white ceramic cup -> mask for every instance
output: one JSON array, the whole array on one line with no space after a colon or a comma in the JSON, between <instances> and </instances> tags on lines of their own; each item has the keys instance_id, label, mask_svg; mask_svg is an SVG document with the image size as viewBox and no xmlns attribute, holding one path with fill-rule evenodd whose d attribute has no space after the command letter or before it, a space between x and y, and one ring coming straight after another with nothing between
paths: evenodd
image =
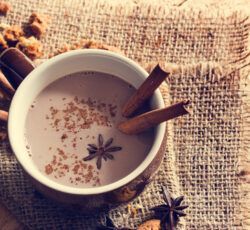
<instances>
[{"instance_id":1,"label":"white ceramic cup","mask_svg":"<svg viewBox=\"0 0 250 230\"><path fill-rule=\"evenodd\" d=\"M29 176L40 191L57 200L57 193L75 196L85 196L89 195L93 197L96 195L105 194L112 191L117 191L141 176L150 166L157 155L162 145L166 127L166 123L159 124L156 129L154 142L152 148L143 162L133 171L123 178L113 183L99 187L89 188L81 188L71 187L57 183L41 173L26 152L24 137L26 117L31 104L41 91L47 86L56 80L66 75L83 71L98 71L116 76L124 80L137 88L141 85L148 75L146 71L135 62L119 54L108 51L95 49L90 49L86 50L77 50L58 55L45 62L33 70L24 80L18 88L14 96L9 110L8 127L8 133L11 146L16 157L24 170ZM151 100L151 104L152 108L164 108L164 102L160 92L157 88ZM51 196L54 192L56 197ZM160 165L157 162L157 167ZM95 207L102 207L97 205Z\"/></svg>"}]
</instances>

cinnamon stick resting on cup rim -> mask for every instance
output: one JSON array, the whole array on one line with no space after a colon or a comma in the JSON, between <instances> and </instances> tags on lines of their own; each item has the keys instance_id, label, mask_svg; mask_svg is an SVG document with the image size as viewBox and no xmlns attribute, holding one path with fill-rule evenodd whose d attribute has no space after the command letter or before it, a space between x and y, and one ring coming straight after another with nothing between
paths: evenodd
<instances>
[{"instance_id":1,"label":"cinnamon stick resting on cup rim","mask_svg":"<svg viewBox=\"0 0 250 230\"><path fill-rule=\"evenodd\" d=\"M123 122L118 125L118 129L122 132L129 135L136 134L140 133L163 122L189 113L188 109L186 107L189 103L189 101L183 101L166 108L153 110L140 115Z\"/></svg>"},{"instance_id":2,"label":"cinnamon stick resting on cup rim","mask_svg":"<svg viewBox=\"0 0 250 230\"><path fill-rule=\"evenodd\" d=\"M149 75L142 85L141 85L127 102L122 109L122 114L124 117L128 117L132 115L147 99L151 97L156 89L157 89L170 73L165 71L161 68L159 64L158 64Z\"/></svg>"}]
</instances>

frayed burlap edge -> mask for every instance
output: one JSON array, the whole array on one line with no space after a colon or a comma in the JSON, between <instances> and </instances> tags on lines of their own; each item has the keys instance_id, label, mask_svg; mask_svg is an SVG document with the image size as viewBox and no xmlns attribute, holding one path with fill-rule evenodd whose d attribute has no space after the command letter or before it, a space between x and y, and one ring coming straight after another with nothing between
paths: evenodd
<instances>
[{"instance_id":1,"label":"frayed burlap edge","mask_svg":"<svg viewBox=\"0 0 250 230\"><path fill-rule=\"evenodd\" d=\"M224 17L231 17L233 12L233 14L235 16L240 13L243 17L248 17L248 13L242 10L234 13L230 7L225 3L223 7L219 8L215 5L211 4L208 12L208 5L201 6L199 7L187 5L183 7L182 5L174 4L167 1L162 4L162 1L158 0L154 0L148 1L142 0L120 1L112 0L106 1L108 0L86 0L85 3L86 5L91 3L91 6L94 8L103 9L103 12L108 12L113 15L119 15L124 12L127 15L134 15L140 9L140 16L145 17L153 17L157 18L159 14L160 15L171 15L176 11L184 15L190 15L190 18L193 18L193 15L200 15L201 19L205 11L207 16L211 17L211 20L216 20L215 18L219 16ZM74 8L71 1L65 3L66 7ZM75 5L77 5L78 0L75 0ZM58 3L62 0L57 0Z\"/></svg>"}]
</instances>

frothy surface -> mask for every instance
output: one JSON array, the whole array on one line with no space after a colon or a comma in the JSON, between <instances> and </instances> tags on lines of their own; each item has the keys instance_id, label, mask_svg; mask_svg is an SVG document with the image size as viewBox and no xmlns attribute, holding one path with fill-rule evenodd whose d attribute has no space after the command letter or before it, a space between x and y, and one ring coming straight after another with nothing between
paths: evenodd
<instances>
[{"instance_id":1,"label":"frothy surface","mask_svg":"<svg viewBox=\"0 0 250 230\"><path fill-rule=\"evenodd\" d=\"M146 157L152 145L153 139L153 130L149 131L142 134L129 136L122 133L116 128L119 123L126 119L121 116L121 108L131 95L135 92L135 88L117 77L101 73L93 72L82 72L66 76L59 79L51 84L40 93L31 106L26 121L26 130L25 139L27 143L27 152L30 156L40 171L51 179L59 183L73 187L90 187L104 185L117 181L132 172ZM89 155L88 149L88 144L98 144L98 137L100 133L104 140L104 144L108 139L113 138L113 142L111 146L118 146L122 148L121 151L111 152L115 159L102 159L101 169L96 168L97 157L89 161L82 160Z\"/></svg>"}]
</instances>

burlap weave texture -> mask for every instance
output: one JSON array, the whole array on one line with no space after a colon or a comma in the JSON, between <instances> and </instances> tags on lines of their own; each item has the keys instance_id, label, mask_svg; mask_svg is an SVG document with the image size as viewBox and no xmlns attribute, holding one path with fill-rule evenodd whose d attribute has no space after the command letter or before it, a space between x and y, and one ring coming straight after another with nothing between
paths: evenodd
<instances>
[{"instance_id":1,"label":"burlap weave texture","mask_svg":"<svg viewBox=\"0 0 250 230\"><path fill-rule=\"evenodd\" d=\"M58 0L49 2L44 0L32 1L27 0L23 1L10 1L13 5L13 11L5 18L1 18L1 23L18 24L27 22L30 14L34 11L44 13L50 16L50 27L46 35L42 40L44 46L46 58L65 43L72 43L83 38L98 40L121 49L127 56L137 61L146 68L149 63L160 61L164 63L171 62L179 65L179 73L173 75L168 82L169 88L165 85L163 89L166 103L172 103L182 99L191 98L194 106L192 115L175 121L173 125L169 124L168 129L168 148L164 162L153 184L132 205L139 205L143 207L137 216L133 218L129 217L126 206L113 210L110 214L119 225L137 226L142 220L150 216L149 208L160 202L160 188L163 184L168 185L174 196L184 194L190 207L186 219L186 229L243 229L242 204L241 180L238 175L238 170L241 154L243 116L242 97L242 83L247 72L237 71L225 78L221 77L228 74L228 64L240 59L233 67L237 68L247 62L244 58L248 54L247 42L249 31L249 25L246 18L239 14L233 13L229 16L224 16L222 12L215 13L190 10L167 9L164 5L159 6L141 5L121 6L91 1L68 1ZM7 150L9 144L4 142L1 146L0 167L0 193L2 198L15 214L29 226L33 229L57 228L70 229L93 229L97 218L87 218L80 215L64 212L59 208L37 195L23 175L13 156ZM215 66L219 67L223 71L216 72Z\"/></svg>"}]
</instances>

